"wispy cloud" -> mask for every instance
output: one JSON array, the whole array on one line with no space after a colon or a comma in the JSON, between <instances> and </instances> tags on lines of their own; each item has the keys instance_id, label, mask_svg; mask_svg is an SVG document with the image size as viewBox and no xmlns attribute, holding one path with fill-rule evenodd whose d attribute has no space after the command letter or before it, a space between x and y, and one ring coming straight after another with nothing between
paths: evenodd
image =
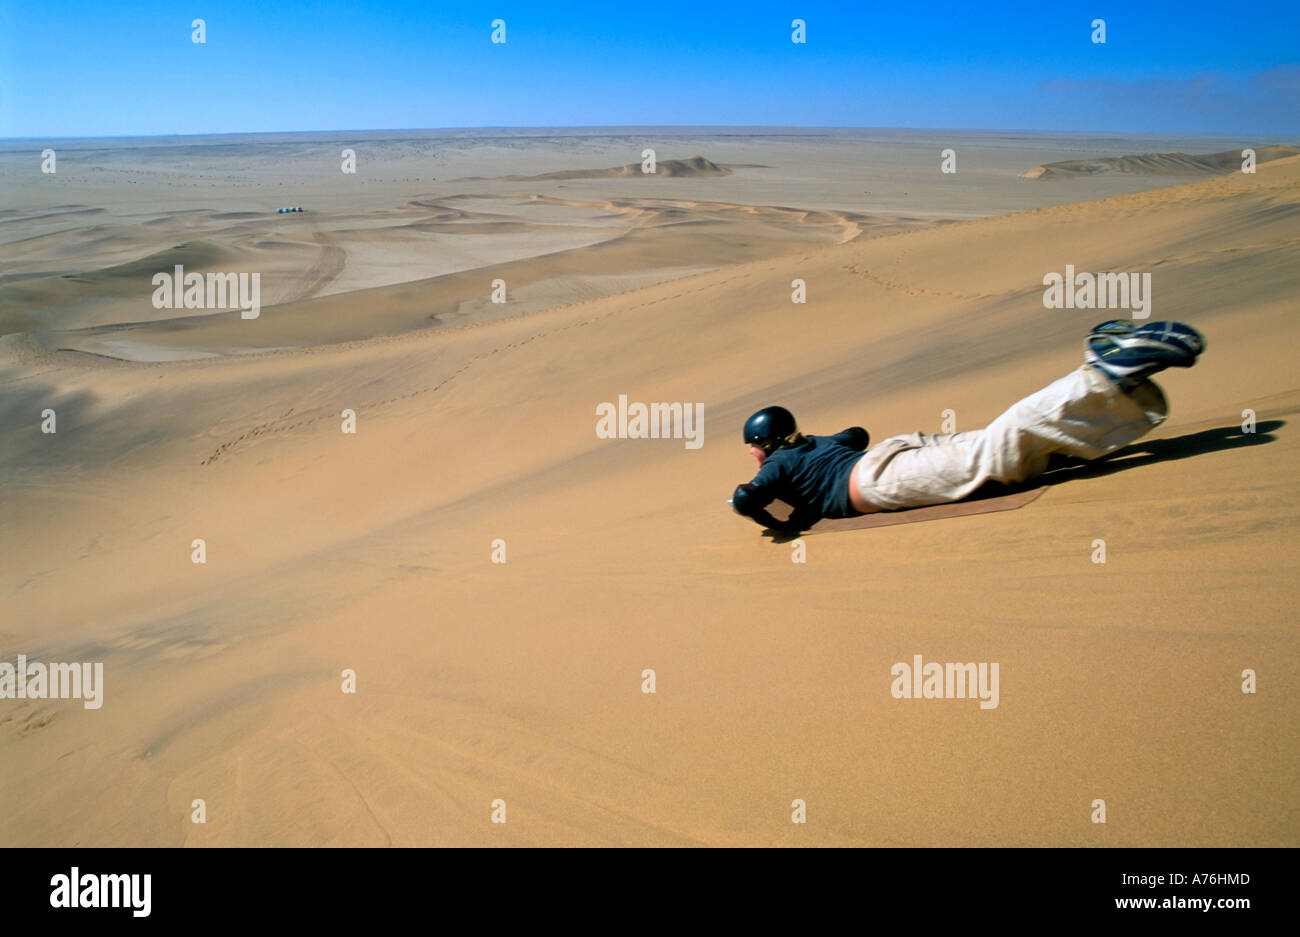
<instances>
[{"instance_id":1,"label":"wispy cloud","mask_svg":"<svg viewBox=\"0 0 1300 937\"><path fill-rule=\"evenodd\" d=\"M1109 77L1081 80L1063 77L1049 79L1039 83L1038 90L1067 94L1080 94L1125 96L1153 96L1199 94L1213 93L1227 88L1231 83L1222 75L1215 73L1207 73L1184 79L1149 79L1130 81Z\"/></svg>"},{"instance_id":2,"label":"wispy cloud","mask_svg":"<svg viewBox=\"0 0 1300 937\"><path fill-rule=\"evenodd\" d=\"M1300 107L1300 64L1285 64L1259 72L1250 79L1252 86L1259 88L1299 107Z\"/></svg>"},{"instance_id":3,"label":"wispy cloud","mask_svg":"<svg viewBox=\"0 0 1300 937\"><path fill-rule=\"evenodd\" d=\"M1300 65L1286 64L1243 76L1207 72L1182 78L1157 78L1130 80L1108 76L1083 79L1056 77L1039 82L1034 89L1040 97L1095 122L1108 113L1117 126L1130 126L1143 115L1152 125L1217 128L1232 134L1266 129L1275 134L1279 128L1278 116L1286 113L1294 116L1279 129L1288 134L1300 134Z\"/></svg>"}]
</instances>

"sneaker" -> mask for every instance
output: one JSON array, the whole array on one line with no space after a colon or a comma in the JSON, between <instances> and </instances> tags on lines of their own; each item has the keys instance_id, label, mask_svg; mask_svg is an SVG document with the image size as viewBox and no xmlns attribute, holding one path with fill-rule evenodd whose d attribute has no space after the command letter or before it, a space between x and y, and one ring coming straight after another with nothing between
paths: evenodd
<instances>
[{"instance_id":1,"label":"sneaker","mask_svg":"<svg viewBox=\"0 0 1300 937\"><path fill-rule=\"evenodd\" d=\"M1092 330L1085 342L1086 362L1096 367L1117 383L1126 384L1138 381L1169 367L1191 367L1205 347L1204 337L1193 328L1181 323L1166 321L1149 323L1139 326L1129 320L1117 319L1101 323Z\"/></svg>"}]
</instances>

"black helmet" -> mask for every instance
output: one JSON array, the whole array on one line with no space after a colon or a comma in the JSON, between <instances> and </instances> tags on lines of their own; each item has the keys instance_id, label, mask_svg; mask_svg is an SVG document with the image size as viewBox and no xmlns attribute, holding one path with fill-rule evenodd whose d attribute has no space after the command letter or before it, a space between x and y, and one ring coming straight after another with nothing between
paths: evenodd
<instances>
[{"instance_id":1,"label":"black helmet","mask_svg":"<svg viewBox=\"0 0 1300 937\"><path fill-rule=\"evenodd\" d=\"M799 432L793 413L780 406L770 406L762 409L753 414L744 424L743 433L744 442L758 447L769 453L792 440Z\"/></svg>"}]
</instances>

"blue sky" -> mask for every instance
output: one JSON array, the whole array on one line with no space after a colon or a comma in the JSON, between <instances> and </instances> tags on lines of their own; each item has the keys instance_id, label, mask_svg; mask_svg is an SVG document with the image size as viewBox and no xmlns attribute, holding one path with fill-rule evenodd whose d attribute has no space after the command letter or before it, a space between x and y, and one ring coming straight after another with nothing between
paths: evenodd
<instances>
[{"instance_id":1,"label":"blue sky","mask_svg":"<svg viewBox=\"0 0 1300 937\"><path fill-rule=\"evenodd\" d=\"M1300 3L1171 3L1057 2L987 4L766 2L455 3L262 2L39 2L0 0L0 137L39 137L505 126L806 126L1012 129L1165 134L1246 134L1275 143L1300 139ZM207 43L192 44L190 22L200 16L207 22ZM1107 44L1091 43L1091 21L1106 19ZM794 18L807 22L807 44L789 41ZM506 20L506 44L491 44L491 21Z\"/></svg>"}]
</instances>

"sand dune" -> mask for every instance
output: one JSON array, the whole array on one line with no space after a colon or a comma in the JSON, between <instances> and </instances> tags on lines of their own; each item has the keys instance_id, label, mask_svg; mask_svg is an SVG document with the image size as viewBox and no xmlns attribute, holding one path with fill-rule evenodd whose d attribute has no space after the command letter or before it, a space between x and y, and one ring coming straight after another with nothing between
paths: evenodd
<instances>
[{"instance_id":1,"label":"sand dune","mask_svg":"<svg viewBox=\"0 0 1300 937\"><path fill-rule=\"evenodd\" d=\"M1243 162L1242 149L1236 149L1200 155L1172 152L1062 161L1038 166L1021 174L1021 178L1040 179L1053 179L1072 176L1117 173L1151 176L1190 177L1221 174L1240 170ZM1257 164L1300 154L1300 147L1281 145L1255 147Z\"/></svg>"},{"instance_id":2,"label":"sand dune","mask_svg":"<svg viewBox=\"0 0 1300 937\"><path fill-rule=\"evenodd\" d=\"M1158 190L829 244L815 238L753 260L738 243L724 269L456 327L359 341L358 320L396 334L435 302L424 282L288 302L248 326L221 315L153 323L129 331L186 351L320 340L260 355L143 364L57 351L33 335L6 338L0 351L4 622L0 659L103 660L106 703L98 712L65 703L10 702L0 718L0 840L11 845L813 844L818 845L1297 845L1297 699L1295 426L1300 400L1290 348L1295 348L1300 158ZM1150 441L1017 511L815 537L802 565L721 503L753 467L736 441L745 414L782 400L812 433L861 422L876 436L937 426L946 408L968 429L1080 362L1080 335L1103 313L1043 309L1040 277L1067 262L1081 269L1155 270L1154 317L1178 316L1205 330L1210 349L1197 368L1162 378L1174 412ZM920 653L928 659L1002 662L1001 706L895 701L889 694L891 664ZM706 444L595 438L595 406L618 397L704 403ZM648 256L683 263L663 207L637 202L631 231L588 249L615 273ZM520 261L534 279L574 277L579 251ZM451 275L437 280L455 304L483 291ZM1259 670L1259 694L1238 692L1242 668ZM58 434L39 432L42 408L58 410ZM1089 823L1092 799L1107 800L1110 823ZM808 802L808 824L790 824L792 798ZM790 303L791 279L808 283L808 304ZM709 233L724 208L689 214ZM1259 433L1241 434L1242 410L1258 412ZM489 822L493 799L508 803L508 824ZM189 561L195 537L207 540L207 565ZM358 694L339 692L344 668L357 672ZM1110 545L1105 566L1089 561L1097 537ZM358 433L339 432L344 408L357 412ZM206 800L207 824L189 822L194 798ZM656 670L657 693L641 693L644 669ZM509 561L490 562L499 537Z\"/></svg>"},{"instance_id":3,"label":"sand dune","mask_svg":"<svg viewBox=\"0 0 1300 937\"><path fill-rule=\"evenodd\" d=\"M430 324L465 325L613 293L651 283L817 245L920 227L933 222L905 217L668 199L617 199L598 202L523 195L503 197L468 195L440 202L413 201L383 224L358 225L346 218L321 221L314 238L268 242L241 236L241 253L218 252L204 242L187 244L117 267L77 277L36 278L0 285L0 311L32 330L29 309L44 308L41 341L50 349L67 349L132 360L160 360L335 343L428 328ZM263 270L265 308L253 328L235 311L170 310L159 316L148 303L151 272L171 269L177 262L202 273L214 268ZM444 251L438 262L453 272L422 276L437 269L427 253L431 238ZM491 302L491 283L499 278L508 284L507 303ZM381 277L369 267L378 266L392 285L346 289ZM510 206L510 215L455 206ZM448 244L464 244L462 256L446 254ZM50 329L56 317L73 328ZM349 313L359 307L369 310L365 317Z\"/></svg>"}]
</instances>

